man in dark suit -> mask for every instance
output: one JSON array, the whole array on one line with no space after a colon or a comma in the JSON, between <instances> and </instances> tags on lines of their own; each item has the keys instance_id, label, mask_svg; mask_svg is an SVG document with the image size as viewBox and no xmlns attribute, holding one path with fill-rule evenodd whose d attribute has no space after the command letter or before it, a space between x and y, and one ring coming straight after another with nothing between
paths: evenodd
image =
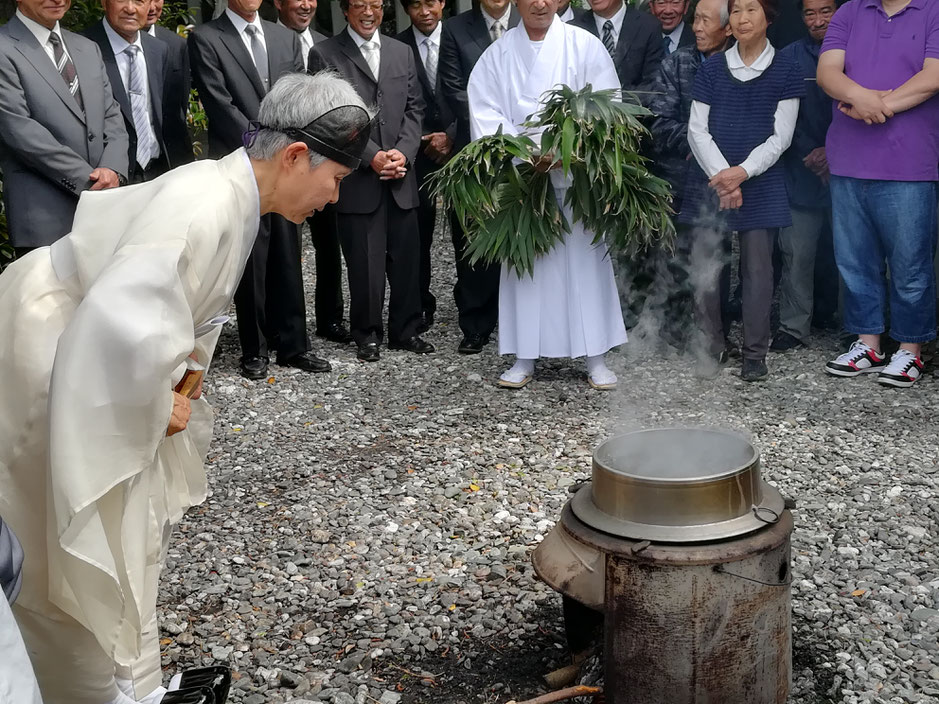
<instances>
[{"instance_id":1,"label":"man in dark suit","mask_svg":"<svg viewBox=\"0 0 939 704\"><path fill-rule=\"evenodd\" d=\"M441 38L439 70L441 85L445 97L457 120L456 138L453 151L457 152L470 142L469 109L466 88L471 73L480 56L504 31L517 25L519 21L518 13L508 0L482 0L479 5L444 22ZM496 264L479 264L472 266L464 258L466 239L458 220L452 212L450 217L457 272L457 282L454 288L454 295L459 314L459 325L464 336L457 350L464 354L479 353L488 342L498 320L498 298L500 266Z\"/></svg>"},{"instance_id":2,"label":"man in dark suit","mask_svg":"<svg viewBox=\"0 0 939 704\"><path fill-rule=\"evenodd\" d=\"M692 26L685 21L689 6L690 0L651 0L649 7L652 14L660 22L664 55L667 56L675 52L679 48L692 45L696 42Z\"/></svg>"},{"instance_id":3,"label":"man in dark suit","mask_svg":"<svg viewBox=\"0 0 939 704\"><path fill-rule=\"evenodd\" d=\"M420 242L420 289L422 313L422 331L432 326L436 309L436 298L430 291L431 273L431 249L436 219L436 199L430 191L428 178L451 156L455 134L455 120L442 94L439 72L440 43L442 32L442 16L445 4L443 0L401 0L413 25L396 36L411 48L417 69L425 105L423 124L422 144L415 165L419 187L420 204L418 210Z\"/></svg>"},{"instance_id":4,"label":"man in dark suit","mask_svg":"<svg viewBox=\"0 0 939 704\"><path fill-rule=\"evenodd\" d=\"M0 28L0 169L3 175L3 194L11 242L19 256L36 247L51 244L70 231L79 194L85 190L99 190L116 187L127 177L128 140L119 106L114 100L100 52L93 42L60 28L59 22L71 3L58 5L40 0L19 0L16 15Z\"/></svg>"},{"instance_id":5,"label":"man in dark suit","mask_svg":"<svg viewBox=\"0 0 939 704\"><path fill-rule=\"evenodd\" d=\"M343 323L344 307L341 284L342 264L335 210L329 206L308 219L315 256L315 282L314 309L317 335L329 340L343 344L350 343L352 337ZM306 69L310 51L315 44L325 40L326 36L313 29L312 25L317 7L317 0L273 0L278 13L278 24L294 31L300 39L302 58Z\"/></svg>"},{"instance_id":6,"label":"man in dark suit","mask_svg":"<svg viewBox=\"0 0 939 704\"><path fill-rule=\"evenodd\" d=\"M150 0L144 31L167 46L167 64L164 85L163 110L163 134L170 164L174 167L193 161L194 157L192 138L188 126L187 116L191 87L191 74L186 40L172 29L159 25L165 0Z\"/></svg>"},{"instance_id":7,"label":"man in dark suit","mask_svg":"<svg viewBox=\"0 0 939 704\"><path fill-rule=\"evenodd\" d=\"M244 133L250 129L250 121L257 119L261 99L281 75L303 70L299 39L296 34L273 23L261 20L257 13L262 0L229 0L228 7L221 16L196 28L189 36L189 52L195 83L208 118L208 144L210 157L220 157L242 146ZM297 227L280 216L269 214L262 217L258 235L235 298L242 353L241 372L248 379L264 379L267 375L270 352L276 349L278 363L312 372L329 371L329 363L310 353L310 342L306 332L306 315Z\"/></svg>"},{"instance_id":8,"label":"man in dark suit","mask_svg":"<svg viewBox=\"0 0 939 704\"><path fill-rule=\"evenodd\" d=\"M640 91L646 89L654 78L664 55L661 25L652 15L634 8L620 0L590 0L591 12L572 21L572 25L581 27L599 37L612 56L624 91Z\"/></svg>"},{"instance_id":9,"label":"man in dark suit","mask_svg":"<svg viewBox=\"0 0 939 704\"><path fill-rule=\"evenodd\" d=\"M377 105L379 112L359 168L345 179L336 208L341 243L348 270L350 297L350 325L359 360L373 362L380 358L378 346L383 337L382 313L386 273L390 288L388 327L389 348L421 353L434 352L434 346L418 337L421 309L418 282L419 260L419 237L417 228L418 186L413 167L421 144L423 103L415 62L408 47L395 39L379 35L384 10L380 0L340 0L349 26L343 32L314 46L309 57L308 70L313 73L331 66L352 84L366 103Z\"/></svg>"},{"instance_id":10,"label":"man in dark suit","mask_svg":"<svg viewBox=\"0 0 939 704\"><path fill-rule=\"evenodd\" d=\"M163 131L163 103L167 61L167 48L163 43L140 30L145 22L150 0L104 0L105 17L85 30L83 34L99 46L108 75L112 92L121 108L129 141L129 182L137 183L153 179L176 165L170 162Z\"/></svg>"}]
</instances>

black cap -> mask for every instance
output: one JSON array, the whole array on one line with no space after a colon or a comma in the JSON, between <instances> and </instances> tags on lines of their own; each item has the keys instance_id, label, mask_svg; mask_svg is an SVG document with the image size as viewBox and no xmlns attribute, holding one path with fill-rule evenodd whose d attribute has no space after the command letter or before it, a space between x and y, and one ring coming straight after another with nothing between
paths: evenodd
<instances>
[{"instance_id":1,"label":"black cap","mask_svg":"<svg viewBox=\"0 0 939 704\"><path fill-rule=\"evenodd\" d=\"M251 122L251 129L244 134L243 139L246 148L251 146L260 130L265 129L279 132L307 145L311 150L352 169L356 169L360 164L362 154L369 139L373 118L362 106L348 105L331 109L303 128L280 128L272 127L256 122Z\"/></svg>"}]
</instances>

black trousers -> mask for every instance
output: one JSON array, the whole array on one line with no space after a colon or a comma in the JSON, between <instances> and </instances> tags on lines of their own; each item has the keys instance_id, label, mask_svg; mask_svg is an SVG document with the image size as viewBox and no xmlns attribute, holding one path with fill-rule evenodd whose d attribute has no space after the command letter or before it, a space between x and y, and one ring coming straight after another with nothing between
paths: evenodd
<instances>
[{"instance_id":1,"label":"black trousers","mask_svg":"<svg viewBox=\"0 0 939 704\"><path fill-rule=\"evenodd\" d=\"M388 324L388 338L393 342L405 340L417 334L421 311L418 281L419 261L419 239L416 209L403 209L398 206L386 187L377 210L367 214L339 213L337 217L340 241L347 268L350 297L350 331L357 345L381 342L384 336L382 314L384 303L386 276L390 289Z\"/></svg>"},{"instance_id":2,"label":"black trousers","mask_svg":"<svg viewBox=\"0 0 939 704\"><path fill-rule=\"evenodd\" d=\"M330 325L342 323L344 310L341 283L342 264L336 212L331 207L314 214L308 221L315 253L315 296L314 309L317 329L321 330Z\"/></svg>"},{"instance_id":3,"label":"black trousers","mask_svg":"<svg viewBox=\"0 0 939 704\"><path fill-rule=\"evenodd\" d=\"M275 349L279 360L285 360L309 350L310 342L306 330L306 314L297 226L277 214L269 214L261 217L258 235L234 298L238 319L238 327L243 357L269 357Z\"/></svg>"},{"instance_id":4,"label":"black trousers","mask_svg":"<svg viewBox=\"0 0 939 704\"><path fill-rule=\"evenodd\" d=\"M436 170L435 164L422 155L418 156L416 169L419 186L419 205L417 211L420 256L419 263L419 287L422 312L433 314L436 310L436 299L430 290L431 280L431 251L437 215L436 200L427 184L428 177Z\"/></svg>"},{"instance_id":5,"label":"black trousers","mask_svg":"<svg viewBox=\"0 0 939 704\"><path fill-rule=\"evenodd\" d=\"M493 332L498 320L498 310L500 271L500 265L478 263L472 266L464 257L467 244L464 232L455 214L450 214L452 240L455 253L457 276L457 281L454 287L454 296L458 311L460 330L467 336L489 337Z\"/></svg>"}]
</instances>

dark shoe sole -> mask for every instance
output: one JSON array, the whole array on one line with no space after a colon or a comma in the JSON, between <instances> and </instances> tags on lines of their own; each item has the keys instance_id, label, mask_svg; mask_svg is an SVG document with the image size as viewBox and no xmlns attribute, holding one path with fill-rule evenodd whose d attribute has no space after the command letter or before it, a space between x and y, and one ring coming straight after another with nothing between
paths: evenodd
<instances>
[{"instance_id":1,"label":"dark shoe sole","mask_svg":"<svg viewBox=\"0 0 939 704\"><path fill-rule=\"evenodd\" d=\"M262 380L267 378L269 374L269 369L265 369L261 371L251 371L241 368L240 372L243 377L250 380Z\"/></svg>"}]
</instances>

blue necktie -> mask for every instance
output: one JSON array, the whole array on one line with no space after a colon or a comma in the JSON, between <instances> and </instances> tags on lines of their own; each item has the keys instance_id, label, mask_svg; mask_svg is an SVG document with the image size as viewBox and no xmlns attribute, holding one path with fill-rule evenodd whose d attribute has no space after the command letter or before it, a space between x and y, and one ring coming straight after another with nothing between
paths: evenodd
<instances>
[{"instance_id":1,"label":"blue necktie","mask_svg":"<svg viewBox=\"0 0 939 704\"><path fill-rule=\"evenodd\" d=\"M663 35L663 48L665 56L670 55L671 51L671 40L669 35Z\"/></svg>"}]
</instances>

